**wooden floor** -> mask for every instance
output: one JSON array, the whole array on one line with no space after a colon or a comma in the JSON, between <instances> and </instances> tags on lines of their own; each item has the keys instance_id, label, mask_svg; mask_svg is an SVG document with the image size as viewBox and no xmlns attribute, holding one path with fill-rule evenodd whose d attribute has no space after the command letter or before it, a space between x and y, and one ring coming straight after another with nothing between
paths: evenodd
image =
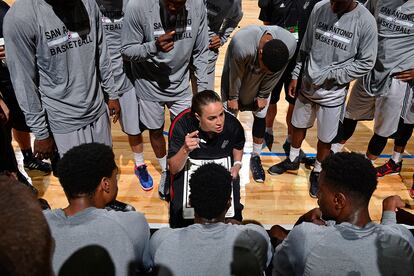
<instances>
[{"instance_id":1,"label":"wooden floor","mask_svg":"<svg viewBox=\"0 0 414 276\"><path fill-rule=\"evenodd\" d=\"M264 184L255 183L249 176L248 165L252 144L251 132L252 118L248 112L243 112L239 117L245 129L247 140L241 173L242 181L242 201L245 205L244 218L257 220L265 224L293 224L302 213L318 205L316 201L308 196L308 179L310 171L301 166L298 174L286 174L278 176L266 175L266 180ZM140 211L144 213L150 223L168 223L168 204L158 198L157 185L152 191L144 192L138 185L138 181L133 172L133 157L128 144L127 138L116 123L112 129L113 136L114 150L118 164L121 170L118 199L133 205ZM377 221L381 218L381 202L386 196L396 194L401 196L410 206L414 204L408 194L408 190L411 186L414 164L411 154L414 154L414 148L410 140L406 153L403 170L400 176L388 176L379 180L378 188L371 199L370 210L372 218ZM284 159L282 147L286 134L286 125L285 120L287 105L285 101L281 100L278 105L279 111L274 126L276 140L273 147L274 153L272 154L265 149L262 158L263 166L265 170L275 163ZM32 177L34 185L40 190L40 195L47 199L53 208L59 208L67 205L66 199L57 179L52 176L42 177ZM352 151L365 152L366 146L372 134L372 122L364 122L359 124L356 133L346 145L345 150ZM240 24L240 27L252 24L262 24L258 19L257 1L253 0L249 1L243 0L244 17ZM145 146L145 159L156 184L160 178L159 166L150 146L147 132L144 136ZM303 144L303 150L307 153L316 153L316 141L317 143L315 128L311 128L308 132L306 139ZM216 78L216 91L219 91L220 80L225 50L224 46L217 63ZM392 140L385 149L384 154L392 154ZM388 158L382 158L377 161L377 165L383 164ZM169 124L164 130L168 131ZM408 210L413 213L413 209Z\"/></svg>"}]
</instances>

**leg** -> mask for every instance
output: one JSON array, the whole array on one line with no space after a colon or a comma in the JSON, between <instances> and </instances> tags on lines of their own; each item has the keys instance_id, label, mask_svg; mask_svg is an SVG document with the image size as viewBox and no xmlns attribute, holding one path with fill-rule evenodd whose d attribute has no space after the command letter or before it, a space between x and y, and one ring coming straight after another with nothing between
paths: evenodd
<instances>
[{"instance_id":1,"label":"leg","mask_svg":"<svg viewBox=\"0 0 414 276\"><path fill-rule=\"evenodd\" d=\"M271 150L274 142L273 127L274 121L277 114L277 102L278 102L280 98L280 94L283 86L283 80L281 79L276 85L271 93L269 105L266 116L266 128L264 136L265 144L268 148L270 152Z\"/></svg>"},{"instance_id":2,"label":"leg","mask_svg":"<svg viewBox=\"0 0 414 276\"><path fill-rule=\"evenodd\" d=\"M257 182L265 182L265 174L261 163L260 156L261 151L262 147L265 130L265 118L260 118L254 115L253 128L252 126L253 146L253 150L251 155L250 164L250 169L252 173L253 179Z\"/></svg>"}]
</instances>

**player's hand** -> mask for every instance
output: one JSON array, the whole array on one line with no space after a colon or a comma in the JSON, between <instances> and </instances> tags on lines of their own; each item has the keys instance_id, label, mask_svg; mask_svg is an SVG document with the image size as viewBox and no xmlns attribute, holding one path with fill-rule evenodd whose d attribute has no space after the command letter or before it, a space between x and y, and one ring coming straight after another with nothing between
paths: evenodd
<instances>
[{"instance_id":1,"label":"player's hand","mask_svg":"<svg viewBox=\"0 0 414 276\"><path fill-rule=\"evenodd\" d=\"M398 196L397 195L393 195L388 197L383 200L383 211L391 211L395 212L397 208L403 208L405 205L404 201Z\"/></svg>"},{"instance_id":2,"label":"player's hand","mask_svg":"<svg viewBox=\"0 0 414 276\"><path fill-rule=\"evenodd\" d=\"M163 52L167 52L171 51L174 47L174 36L176 32L175 31L170 31L164 34L159 37L158 38L155 43L158 50Z\"/></svg>"},{"instance_id":3,"label":"player's hand","mask_svg":"<svg viewBox=\"0 0 414 276\"><path fill-rule=\"evenodd\" d=\"M235 114L239 111L238 100L239 99L231 99L233 100L228 100L227 103L227 108L231 113Z\"/></svg>"},{"instance_id":4,"label":"player's hand","mask_svg":"<svg viewBox=\"0 0 414 276\"><path fill-rule=\"evenodd\" d=\"M221 46L221 41L219 36L218 35L214 35L216 36L213 36L210 40L209 46L208 46L210 50L215 50L220 48Z\"/></svg>"},{"instance_id":5,"label":"player's hand","mask_svg":"<svg viewBox=\"0 0 414 276\"><path fill-rule=\"evenodd\" d=\"M394 76L394 78L402 81L409 81L414 79L414 69L410 69L405 71L397 73Z\"/></svg>"},{"instance_id":6,"label":"player's hand","mask_svg":"<svg viewBox=\"0 0 414 276\"><path fill-rule=\"evenodd\" d=\"M325 221L322 218L322 213L319 208L314 208L306 213L300 217L298 223L296 224L303 222L310 222L319 225L325 225Z\"/></svg>"},{"instance_id":7,"label":"player's hand","mask_svg":"<svg viewBox=\"0 0 414 276\"><path fill-rule=\"evenodd\" d=\"M7 106L3 100L1 98L0 101L0 124L6 124L8 122L9 118L10 112Z\"/></svg>"},{"instance_id":8,"label":"player's hand","mask_svg":"<svg viewBox=\"0 0 414 276\"><path fill-rule=\"evenodd\" d=\"M195 132L189 133L185 136L184 146L183 146L185 151L187 154L193 151L194 149L199 148L199 144L200 140L198 137L198 135L199 131L197 129Z\"/></svg>"},{"instance_id":9,"label":"player's hand","mask_svg":"<svg viewBox=\"0 0 414 276\"><path fill-rule=\"evenodd\" d=\"M112 118L113 123L116 123L119 118L121 110L119 102L119 100L117 99L113 100L108 100L108 107L110 114L110 115Z\"/></svg>"},{"instance_id":10,"label":"player's hand","mask_svg":"<svg viewBox=\"0 0 414 276\"><path fill-rule=\"evenodd\" d=\"M52 157L54 153L55 148L55 144L54 140L52 136L48 136L50 137L41 140L35 139L34 144L34 156L39 159L47 159Z\"/></svg>"},{"instance_id":11,"label":"player's hand","mask_svg":"<svg viewBox=\"0 0 414 276\"><path fill-rule=\"evenodd\" d=\"M268 99L262 98L257 98L257 105L258 111L261 111L262 110L266 107Z\"/></svg>"},{"instance_id":12,"label":"player's hand","mask_svg":"<svg viewBox=\"0 0 414 276\"><path fill-rule=\"evenodd\" d=\"M292 79L289 84L288 89L288 95L293 98L296 98L297 96L297 90L296 92L297 84L298 80L296 79Z\"/></svg>"},{"instance_id":13,"label":"player's hand","mask_svg":"<svg viewBox=\"0 0 414 276\"><path fill-rule=\"evenodd\" d=\"M0 46L0 60L4 60L6 57L5 51L5 47L4 46Z\"/></svg>"},{"instance_id":14,"label":"player's hand","mask_svg":"<svg viewBox=\"0 0 414 276\"><path fill-rule=\"evenodd\" d=\"M233 179L235 179L239 177L239 172L241 168L241 165L240 164L236 164L232 166L230 170L231 175Z\"/></svg>"}]
</instances>

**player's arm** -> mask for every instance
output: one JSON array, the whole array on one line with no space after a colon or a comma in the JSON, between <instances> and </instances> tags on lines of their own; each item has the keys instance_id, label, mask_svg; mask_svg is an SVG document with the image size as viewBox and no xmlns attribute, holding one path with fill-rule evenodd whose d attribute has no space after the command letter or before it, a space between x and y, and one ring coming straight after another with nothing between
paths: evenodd
<instances>
[{"instance_id":1,"label":"player's arm","mask_svg":"<svg viewBox=\"0 0 414 276\"><path fill-rule=\"evenodd\" d=\"M219 31L220 41L221 41L221 45L224 45L227 41L231 34L237 26L241 20L243 16L242 8L240 0L235 0L231 8L231 10L229 13L229 17L225 18Z\"/></svg>"},{"instance_id":2,"label":"player's arm","mask_svg":"<svg viewBox=\"0 0 414 276\"><path fill-rule=\"evenodd\" d=\"M245 141L245 137L244 130L241 124L238 120L234 120L236 125L236 128L234 129L232 139L234 139L237 141L234 143L233 152L232 150L233 158L233 165L231 169L231 174L233 178L239 177L238 176L239 172L242 166L241 161L242 163L243 152Z\"/></svg>"},{"instance_id":3,"label":"player's arm","mask_svg":"<svg viewBox=\"0 0 414 276\"><path fill-rule=\"evenodd\" d=\"M173 129L169 131L173 132L169 140L168 165L170 173L174 175L181 171L184 167L190 152L199 147L199 143L198 132L197 130L190 133L183 134L180 130Z\"/></svg>"},{"instance_id":4,"label":"player's arm","mask_svg":"<svg viewBox=\"0 0 414 276\"><path fill-rule=\"evenodd\" d=\"M358 44L359 42L357 53L354 60L332 70L329 73L326 80L321 80L321 83L314 83L317 85L322 85L325 81L333 79L337 84L341 85L349 83L353 80L363 76L367 74L374 66L377 54L378 43L377 32L377 28L375 20L372 16L368 23L363 25L359 27L361 30L361 34Z\"/></svg>"},{"instance_id":5,"label":"player's arm","mask_svg":"<svg viewBox=\"0 0 414 276\"><path fill-rule=\"evenodd\" d=\"M133 61L141 62L155 56L158 52L156 44L156 40L144 42L144 31L141 22L146 20L145 14L142 12L141 1L129 1L127 5L125 14L124 19L122 33L122 43L121 52L126 59Z\"/></svg>"},{"instance_id":6,"label":"player's arm","mask_svg":"<svg viewBox=\"0 0 414 276\"><path fill-rule=\"evenodd\" d=\"M197 81L197 87L198 91L209 90L214 90L214 87L208 87L207 73L208 57L208 49L209 41L207 19L207 13L203 3L201 3L200 10L200 14L201 18L200 23L200 27L199 27L193 48L192 54L193 60L193 64L195 68L195 74Z\"/></svg>"}]
</instances>

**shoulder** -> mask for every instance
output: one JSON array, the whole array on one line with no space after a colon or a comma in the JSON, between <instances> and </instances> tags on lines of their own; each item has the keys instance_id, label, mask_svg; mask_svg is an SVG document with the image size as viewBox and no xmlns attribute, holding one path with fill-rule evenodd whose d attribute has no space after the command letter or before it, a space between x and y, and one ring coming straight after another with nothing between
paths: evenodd
<instances>
[{"instance_id":1,"label":"shoulder","mask_svg":"<svg viewBox=\"0 0 414 276\"><path fill-rule=\"evenodd\" d=\"M243 127L239 120L234 116L228 112L226 110L225 112L225 127L227 126L229 129L234 130L239 130L244 131Z\"/></svg>"},{"instance_id":2,"label":"shoulder","mask_svg":"<svg viewBox=\"0 0 414 276\"><path fill-rule=\"evenodd\" d=\"M123 226L128 227L132 227L137 231L140 229L149 229L149 226L147 221L144 215L141 213L134 211L126 212L122 212L102 210L104 211L102 214L116 221L122 225Z\"/></svg>"},{"instance_id":3,"label":"shoulder","mask_svg":"<svg viewBox=\"0 0 414 276\"><path fill-rule=\"evenodd\" d=\"M358 8L356 8L359 15L360 21L363 27L361 28L364 30L368 32L372 32L372 29L366 29L366 27L371 28L375 28L376 30L377 23L375 18L372 14L365 6L360 3L359 2L357 7Z\"/></svg>"},{"instance_id":4,"label":"shoulder","mask_svg":"<svg viewBox=\"0 0 414 276\"><path fill-rule=\"evenodd\" d=\"M179 131L186 131L193 126L195 118L192 114L191 110L190 108L183 111L176 116L171 124L170 129L169 138L173 138L174 134L181 132Z\"/></svg>"},{"instance_id":5,"label":"shoulder","mask_svg":"<svg viewBox=\"0 0 414 276\"><path fill-rule=\"evenodd\" d=\"M152 236L150 240L150 249L152 253L152 255L155 255L155 253L157 250L165 240L170 239L176 233L181 231L181 229L174 229L167 227L165 228L161 228L155 232Z\"/></svg>"},{"instance_id":6,"label":"shoulder","mask_svg":"<svg viewBox=\"0 0 414 276\"><path fill-rule=\"evenodd\" d=\"M27 24L31 24L31 21L34 20L36 14L35 9L35 5L39 5L38 1L34 0L33 1L27 0L18 0L14 2L14 3L6 14L5 19L5 24L7 24L7 22L18 22Z\"/></svg>"}]
</instances>

